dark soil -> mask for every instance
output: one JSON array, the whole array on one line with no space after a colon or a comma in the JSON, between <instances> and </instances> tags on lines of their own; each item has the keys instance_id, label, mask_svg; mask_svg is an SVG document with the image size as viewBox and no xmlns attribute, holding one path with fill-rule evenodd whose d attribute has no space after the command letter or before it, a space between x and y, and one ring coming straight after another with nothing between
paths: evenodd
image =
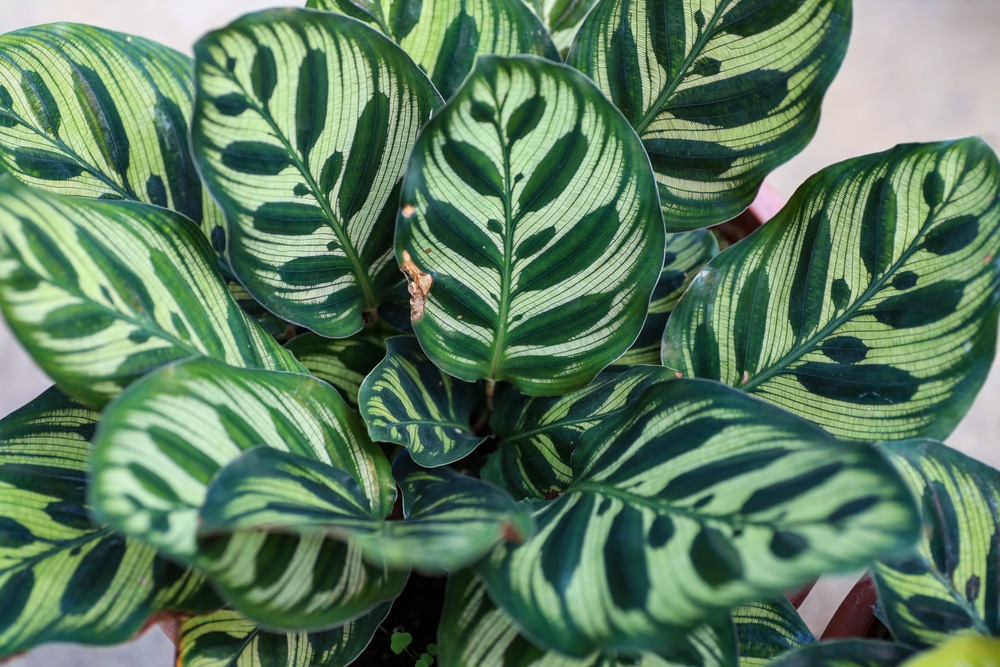
<instances>
[{"instance_id":1,"label":"dark soil","mask_svg":"<svg viewBox=\"0 0 1000 667\"><path fill-rule=\"evenodd\" d=\"M397 655L392 652L390 646L392 632L409 632L413 638L408 650L418 658L428 645L437 641L436 632L443 608L446 577L428 577L412 572L403 592L395 601L389 614L365 651L352 663L352 667L413 667L415 661L414 657L405 653Z\"/></svg>"}]
</instances>

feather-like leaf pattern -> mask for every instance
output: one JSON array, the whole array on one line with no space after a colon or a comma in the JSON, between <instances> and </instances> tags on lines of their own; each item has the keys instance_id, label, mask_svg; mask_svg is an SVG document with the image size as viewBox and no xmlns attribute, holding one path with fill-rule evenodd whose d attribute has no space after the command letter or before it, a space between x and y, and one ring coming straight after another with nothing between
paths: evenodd
<instances>
[{"instance_id":1,"label":"feather-like leaf pattern","mask_svg":"<svg viewBox=\"0 0 1000 667\"><path fill-rule=\"evenodd\" d=\"M386 349L382 331L374 332L366 329L349 338L343 339L328 339L313 333L308 333L296 336L286 344L286 348L315 376L334 386L352 407L358 408L358 393L363 380L384 358Z\"/></svg>"},{"instance_id":2,"label":"feather-like leaf pattern","mask_svg":"<svg viewBox=\"0 0 1000 667\"><path fill-rule=\"evenodd\" d=\"M739 667L763 667L786 651L817 642L815 638L797 611L783 595L769 600L757 601L739 605L732 610L733 621L736 628L739 644Z\"/></svg>"}]
</instances>

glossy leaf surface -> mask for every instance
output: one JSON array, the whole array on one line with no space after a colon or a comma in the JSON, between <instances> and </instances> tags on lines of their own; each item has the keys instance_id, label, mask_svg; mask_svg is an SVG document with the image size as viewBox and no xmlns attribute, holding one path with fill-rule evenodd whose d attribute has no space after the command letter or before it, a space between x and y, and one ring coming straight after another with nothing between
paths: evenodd
<instances>
[{"instance_id":1,"label":"glossy leaf surface","mask_svg":"<svg viewBox=\"0 0 1000 667\"><path fill-rule=\"evenodd\" d=\"M707 226L734 217L750 204L768 172L800 151L812 137L818 121L821 98L843 60L850 26L851 0L712 0L697 3L680 0L610 0L596 4L579 30L566 61L591 76L628 119L642 139L656 173L667 229L677 231Z\"/></svg>"},{"instance_id":2,"label":"glossy leaf surface","mask_svg":"<svg viewBox=\"0 0 1000 667\"><path fill-rule=\"evenodd\" d=\"M195 152L206 182L226 213L230 236L227 250L234 272L255 298L283 318L329 337L346 337L363 328L362 317L400 289L401 278L392 258L393 221L398 205L398 181L416 133L441 101L428 79L399 48L377 32L342 16L284 8L251 14L203 38L195 46L197 93L193 133Z\"/></svg>"},{"instance_id":3,"label":"glossy leaf surface","mask_svg":"<svg viewBox=\"0 0 1000 667\"><path fill-rule=\"evenodd\" d=\"M206 616L195 616L184 621L179 639L176 663L177 667L280 667L345 667L351 664L366 647L389 611L391 605L386 603L338 628L312 633L278 633L268 632L236 611L222 610Z\"/></svg>"},{"instance_id":4,"label":"glossy leaf surface","mask_svg":"<svg viewBox=\"0 0 1000 667\"><path fill-rule=\"evenodd\" d=\"M457 380L438 369L424 354L415 337L393 337L386 341L388 350L385 359L365 379L361 387L361 412L373 440L404 445L415 462L425 467L445 465L465 457L487 437L474 434L471 421L474 409L483 402L484 386Z\"/></svg>"},{"instance_id":5,"label":"glossy leaf surface","mask_svg":"<svg viewBox=\"0 0 1000 667\"><path fill-rule=\"evenodd\" d=\"M640 367L621 373L603 372L584 388L559 397L531 398L511 390L498 395L495 412L491 415L491 428L500 440L498 450L490 455L481 472L482 477L508 490L518 498L543 498L564 490L572 480L571 456L585 430L626 409L652 384L674 378L674 372L661 367Z\"/></svg>"},{"instance_id":6,"label":"glossy leaf surface","mask_svg":"<svg viewBox=\"0 0 1000 667\"><path fill-rule=\"evenodd\" d=\"M572 457L573 482L556 501L534 503L537 536L522 546L501 545L478 568L495 600L537 641L566 654L581 656L595 650L660 648L680 633L734 606L802 583L823 572L858 567L880 555L905 550L915 539L919 524L909 493L890 465L869 446L838 441L807 422L718 383L693 380L673 380L652 386L626 411L587 430Z\"/></svg>"},{"instance_id":7,"label":"glossy leaf surface","mask_svg":"<svg viewBox=\"0 0 1000 667\"><path fill-rule=\"evenodd\" d=\"M357 408L358 402L358 392L364 379L385 356L385 344L382 336L367 329L349 338L343 339L328 339L313 333L308 333L297 336L286 344L286 348L315 376L329 383L337 389L350 406Z\"/></svg>"},{"instance_id":8,"label":"glossy leaf surface","mask_svg":"<svg viewBox=\"0 0 1000 667\"><path fill-rule=\"evenodd\" d=\"M345 14L365 22L384 33L400 45L427 74L444 99L450 99L472 69L478 55L493 54L504 56L531 54L557 61L561 59L546 29L523 0L435 0L429 3L422 0L308 0L307 6Z\"/></svg>"},{"instance_id":9,"label":"glossy leaf surface","mask_svg":"<svg viewBox=\"0 0 1000 667\"><path fill-rule=\"evenodd\" d=\"M887 642L855 639L855 640L830 641L809 645L789 652L769 663L767 667L898 667L914 654L914 649L900 644Z\"/></svg>"},{"instance_id":10,"label":"glossy leaf surface","mask_svg":"<svg viewBox=\"0 0 1000 667\"><path fill-rule=\"evenodd\" d=\"M0 179L0 305L10 326L38 364L68 395L98 408L143 374L172 360L203 355L234 365L282 370L300 370L300 364L236 306L217 270L213 253L196 228L178 214L148 205L124 202L104 202L59 196L25 187L8 178Z\"/></svg>"},{"instance_id":11,"label":"glossy leaf surface","mask_svg":"<svg viewBox=\"0 0 1000 667\"><path fill-rule=\"evenodd\" d=\"M167 367L140 380L105 410L94 443L92 496L97 514L128 535L138 536L173 558L194 564L211 576L213 584L244 614L271 628L317 629L339 624L398 594L406 576L363 565L359 551L320 536L302 537L249 531L197 541L198 521L213 476L244 451L263 445L336 467L355 481L372 513L387 516L395 499L395 485L382 451L368 440L362 423L330 386L309 376L232 368L201 358Z\"/></svg>"},{"instance_id":12,"label":"glossy leaf surface","mask_svg":"<svg viewBox=\"0 0 1000 667\"><path fill-rule=\"evenodd\" d=\"M946 143L901 146L887 152L853 159L826 169L810 179L779 214L749 238L719 254L695 280L671 316L664 336L663 363L688 375L718 379L810 419L838 437L859 440L946 436L961 419L986 376L995 349L1000 257L1000 165L991 150L978 139Z\"/></svg>"},{"instance_id":13,"label":"glossy leaf surface","mask_svg":"<svg viewBox=\"0 0 1000 667\"><path fill-rule=\"evenodd\" d=\"M4 602L0 615L0 657L6 657L45 642L70 642L105 646L126 641L142 629L154 614L168 610L204 611L216 602L201 576L158 558L152 548L114 533L108 526L93 523L88 515L90 508L85 498L87 461L91 449L89 441L99 414L71 400L53 388L0 421L0 596Z\"/></svg>"},{"instance_id":14,"label":"glossy leaf surface","mask_svg":"<svg viewBox=\"0 0 1000 667\"><path fill-rule=\"evenodd\" d=\"M415 146L403 184L402 209L397 222L396 253L411 282L411 320L426 355L444 371L465 380L506 380L528 395L556 395L581 387L631 345L640 329L662 263L663 233L654 181L644 152L632 129L589 80L568 67L525 56L508 59L484 56L450 104L427 124Z\"/></svg>"},{"instance_id":15,"label":"glossy leaf surface","mask_svg":"<svg viewBox=\"0 0 1000 667\"><path fill-rule=\"evenodd\" d=\"M739 667L762 667L785 652L817 641L795 608L784 596L778 596L771 600L752 602L735 607L732 612L739 643Z\"/></svg>"},{"instance_id":16,"label":"glossy leaf surface","mask_svg":"<svg viewBox=\"0 0 1000 667\"><path fill-rule=\"evenodd\" d=\"M881 445L909 485L921 508L925 529L915 554L908 558L877 562L873 569L886 617L895 637L901 642L920 647L940 644L953 634L970 631L986 635L1000 635L1000 472L942 444L931 441L912 441Z\"/></svg>"}]
</instances>

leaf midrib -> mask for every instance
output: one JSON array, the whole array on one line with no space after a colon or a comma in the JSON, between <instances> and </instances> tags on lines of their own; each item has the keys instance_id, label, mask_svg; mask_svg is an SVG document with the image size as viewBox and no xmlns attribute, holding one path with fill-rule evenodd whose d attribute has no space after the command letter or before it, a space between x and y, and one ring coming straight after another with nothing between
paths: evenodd
<instances>
[{"instance_id":1,"label":"leaf midrib","mask_svg":"<svg viewBox=\"0 0 1000 667\"><path fill-rule=\"evenodd\" d=\"M498 115L494 115L493 122L503 155L504 165L504 208L505 224L503 264L501 268L501 284L497 331L494 339L493 356L488 377L489 381L496 381L504 347L507 333L511 294L511 282L514 228L515 222L512 211L512 203L513 191L511 177L511 165L510 146L504 139L504 134ZM506 100L500 101L497 97L494 89L494 106L498 114Z\"/></svg>"}]
</instances>

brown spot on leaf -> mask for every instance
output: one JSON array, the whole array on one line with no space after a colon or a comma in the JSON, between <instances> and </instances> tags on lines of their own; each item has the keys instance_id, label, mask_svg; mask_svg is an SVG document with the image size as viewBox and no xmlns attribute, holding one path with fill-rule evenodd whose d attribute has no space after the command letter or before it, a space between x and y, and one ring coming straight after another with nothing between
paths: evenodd
<instances>
[{"instance_id":1,"label":"brown spot on leaf","mask_svg":"<svg viewBox=\"0 0 1000 667\"><path fill-rule=\"evenodd\" d=\"M410 204L405 204L401 210L402 216L407 219L413 216L416 210L414 205Z\"/></svg>"},{"instance_id":2,"label":"brown spot on leaf","mask_svg":"<svg viewBox=\"0 0 1000 667\"><path fill-rule=\"evenodd\" d=\"M503 540L515 544L521 544L525 542L526 538L516 526L511 521L505 521L501 528Z\"/></svg>"},{"instance_id":3,"label":"brown spot on leaf","mask_svg":"<svg viewBox=\"0 0 1000 667\"><path fill-rule=\"evenodd\" d=\"M406 275L410 297L410 323L418 322L423 316L426 299L433 284L432 276L424 272L414 263L410 254L406 249L402 253L403 263L400 270Z\"/></svg>"}]
</instances>

